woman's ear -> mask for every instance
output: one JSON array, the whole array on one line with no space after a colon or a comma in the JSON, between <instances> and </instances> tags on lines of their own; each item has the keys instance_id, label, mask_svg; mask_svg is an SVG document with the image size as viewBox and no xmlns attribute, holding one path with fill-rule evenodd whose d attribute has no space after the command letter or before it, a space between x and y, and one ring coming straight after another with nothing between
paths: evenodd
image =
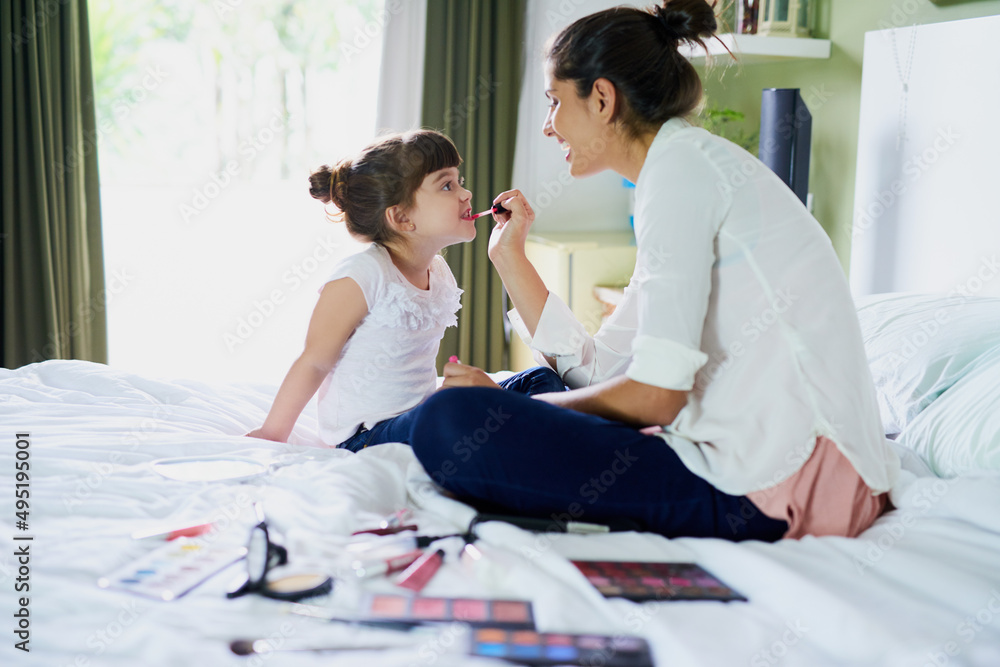
<instances>
[{"instance_id":1,"label":"woman's ear","mask_svg":"<svg viewBox=\"0 0 1000 667\"><path fill-rule=\"evenodd\" d=\"M602 77L594 81L588 102L592 112L603 121L609 124L614 123L616 114L617 90L614 84L609 80Z\"/></svg>"}]
</instances>

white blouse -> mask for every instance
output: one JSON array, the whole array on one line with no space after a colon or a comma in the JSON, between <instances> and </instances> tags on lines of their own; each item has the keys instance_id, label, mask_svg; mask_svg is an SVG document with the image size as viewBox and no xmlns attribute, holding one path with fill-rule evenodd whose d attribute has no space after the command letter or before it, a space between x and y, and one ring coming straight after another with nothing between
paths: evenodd
<instances>
[{"instance_id":1,"label":"white blouse","mask_svg":"<svg viewBox=\"0 0 1000 667\"><path fill-rule=\"evenodd\" d=\"M439 255L431 263L428 291L417 288L400 273L383 247L373 243L365 250L342 260L326 282L348 277L359 285L370 310L346 342L336 365L323 381L318 394L318 411L320 435L326 446L336 446L354 434L362 424L368 427L409 410L435 391L437 386L436 358L445 329L456 324L462 293L445 259Z\"/></svg>"},{"instance_id":2,"label":"white blouse","mask_svg":"<svg viewBox=\"0 0 1000 667\"><path fill-rule=\"evenodd\" d=\"M739 146L677 118L661 126L636 182L635 227L637 250L636 267L621 303L595 336L590 336L558 297L549 294L533 338L515 311L509 313L516 331L537 354L554 358L559 373L570 387L588 386L622 374L641 383L688 392L687 404L661 435L690 469L724 492L738 496L772 487L795 473L811 455L818 436L829 437L875 493L887 491L898 474L899 460L883 438L873 382L867 365L859 325L844 273L827 235L790 189L766 166Z\"/></svg>"}]
</instances>

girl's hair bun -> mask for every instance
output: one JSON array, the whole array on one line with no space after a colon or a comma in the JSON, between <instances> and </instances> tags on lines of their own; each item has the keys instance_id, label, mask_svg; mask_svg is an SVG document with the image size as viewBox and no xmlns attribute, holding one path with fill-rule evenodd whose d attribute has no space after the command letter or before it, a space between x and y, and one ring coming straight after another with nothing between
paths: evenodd
<instances>
[{"instance_id":1,"label":"girl's hair bun","mask_svg":"<svg viewBox=\"0 0 1000 667\"><path fill-rule=\"evenodd\" d=\"M312 197L321 201L326 204L332 202L331 189L331 185L333 177L333 173L329 165L323 165L309 176L310 187L309 192Z\"/></svg>"},{"instance_id":2,"label":"girl's hair bun","mask_svg":"<svg viewBox=\"0 0 1000 667\"><path fill-rule=\"evenodd\" d=\"M333 169L328 165L323 165L309 176L310 188L310 195L326 204L333 203L339 210L344 211L343 203L345 199L346 181L346 176L350 168L350 161L346 160Z\"/></svg>"},{"instance_id":3,"label":"girl's hair bun","mask_svg":"<svg viewBox=\"0 0 1000 667\"><path fill-rule=\"evenodd\" d=\"M718 26L713 6L705 0L664 0L663 4L653 7L651 12L659 21L666 35L673 41L687 41L701 43L703 38L709 38L715 34Z\"/></svg>"}]
</instances>

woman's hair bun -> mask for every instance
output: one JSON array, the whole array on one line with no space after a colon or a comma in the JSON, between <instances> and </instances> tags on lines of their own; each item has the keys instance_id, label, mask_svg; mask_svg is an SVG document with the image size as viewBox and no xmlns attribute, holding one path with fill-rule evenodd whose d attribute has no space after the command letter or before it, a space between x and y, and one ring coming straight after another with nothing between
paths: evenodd
<instances>
[{"instance_id":1,"label":"woman's hair bun","mask_svg":"<svg viewBox=\"0 0 1000 667\"><path fill-rule=\"evenodd\" d=\"M673 41L684 41L701 42L703 38L708 38L715 34L718 26L713 6L705 0L665 0L662 4L654 7L651 12L660 22L665 32Z\"/></svg>"},{"instance_id":2,"label":"woman's hair bun","mask_svg":"<svg viewBox=\"0 0 1000 667\"><path fill-rule=\"evenodd\" d=\"M340 164L334 169L327 165L323 165L309 176L310 188L310 195L326 204L333 203L338 209L343 210L343 205L346 186L346 174L350 168L350 161Z\"/></svg>"}]
</instances>

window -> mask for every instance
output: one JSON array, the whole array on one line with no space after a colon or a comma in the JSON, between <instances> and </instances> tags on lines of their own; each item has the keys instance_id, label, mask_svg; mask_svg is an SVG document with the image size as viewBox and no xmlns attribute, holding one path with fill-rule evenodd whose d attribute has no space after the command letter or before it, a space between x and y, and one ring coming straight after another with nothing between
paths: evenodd
<instances>
[{"instance_id":1,"label":"window","mask_svg":"<svg viewBox=\"0 0 1000 667\"><path fill-rule=\"evenodd\" d=\"M222 382L247 381L279 383L301 349L317 291L337 259L358 249L341 224L327 222L322 204L308 195L308 175L314 168L359 150L374 137L383 8L381 0L134 0L128 3L94 0L89 3L96 98L108 307L110 365L141 374Z\"/></svg>"}]
</instances>

